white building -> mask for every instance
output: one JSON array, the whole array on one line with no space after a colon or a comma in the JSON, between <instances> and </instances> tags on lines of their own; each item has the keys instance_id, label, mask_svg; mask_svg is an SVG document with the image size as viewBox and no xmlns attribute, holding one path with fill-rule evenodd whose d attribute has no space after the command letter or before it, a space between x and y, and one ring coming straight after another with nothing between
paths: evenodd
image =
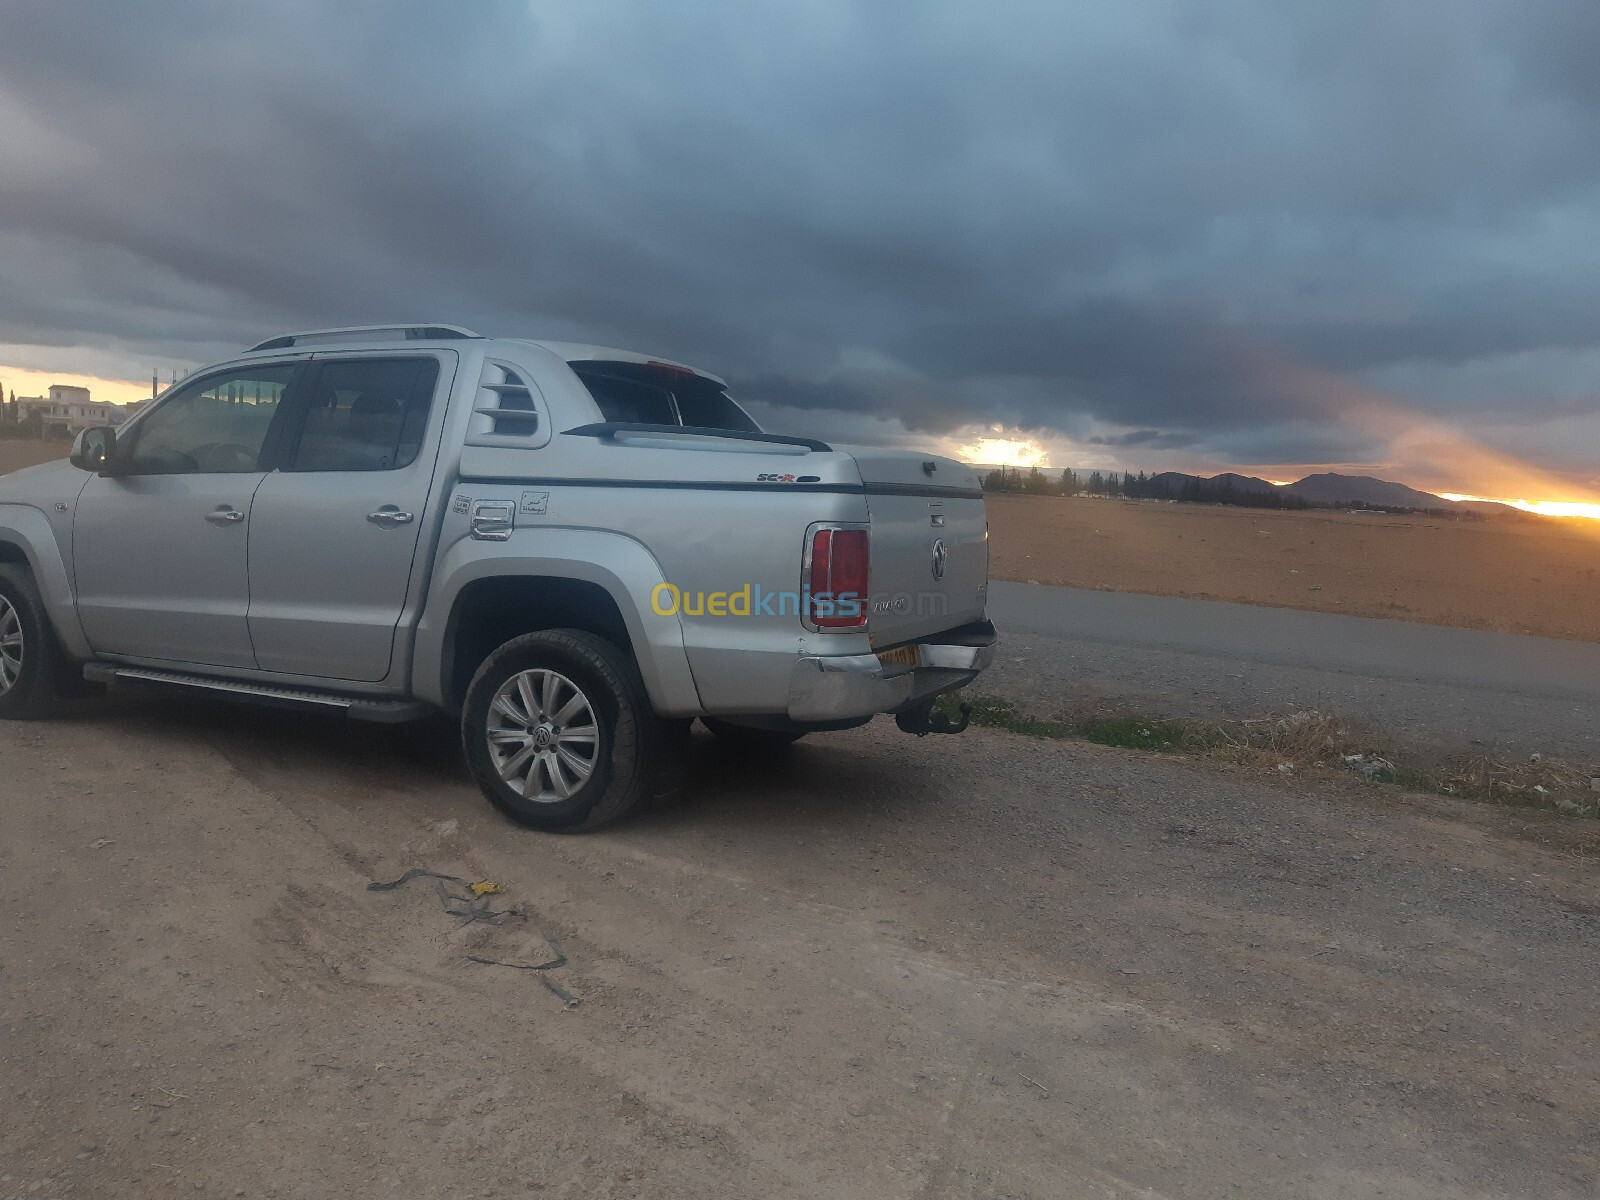
<instances>
[{"instance_id":1,"label":"white building","mask_svg":"<svg viewBox=\"0 0 1600 1200\"><path fill-rule=\"evenodd\" d=\"M129 414L124 406L107 402L95 402L91 398L89 389L70 385L51 385L45 397L17 397L13 406L15 410L6 414L17 423L27 422L36 415L46 429L59 428L73 434L92 426L120 424Z\"/></svg>"}]
</instances>

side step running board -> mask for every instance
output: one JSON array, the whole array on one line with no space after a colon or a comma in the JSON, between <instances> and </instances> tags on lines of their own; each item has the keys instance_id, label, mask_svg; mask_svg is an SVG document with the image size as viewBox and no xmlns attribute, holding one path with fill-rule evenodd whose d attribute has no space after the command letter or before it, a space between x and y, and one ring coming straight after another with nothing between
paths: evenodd
<instances>
[{"instance_id":1,"label":"side step running board","mask_svg":"<svg viewBox=\"0 0 1600 1200\"><path fill-rule=\"evenodd\" d=\"M129 687L145 690L173 690L192 693L201 692L223 699L285 707L345 713L351 719L384 723L397 723L419 719L427 714L429 706L417 701L368 698L320 691L223 679L193 674L105 663L89 663L84 666L84 678L118 689Z\"/></svg>"}]
</instances>

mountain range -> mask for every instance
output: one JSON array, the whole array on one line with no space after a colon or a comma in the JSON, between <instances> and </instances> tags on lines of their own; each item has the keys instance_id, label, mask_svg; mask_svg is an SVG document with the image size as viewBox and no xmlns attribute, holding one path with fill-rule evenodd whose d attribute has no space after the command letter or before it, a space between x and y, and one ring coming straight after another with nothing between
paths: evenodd
<instances>
[{"instance_id":1,"label":"mountain range","mask_svg":"<svg viewBox=\"0 0 1600 1200\"><path fill-rule=\"evenodd\" d=\"M1457 502L1401 484L1367 476L1352 476L1329 472L1310 475L1293 483L1280 485L1264 479L1229 472L1210 477L1203 477L1177 472L1161 472L1148 480L1149 494L1179 498L1185 495L1202 499L1214 498L1220 493L1258 493L1297 497L1309 504L1334 506L1355 504L1386 508L1502 510L1510 506L1489 502Z\"/></svg>"}]
</instances>

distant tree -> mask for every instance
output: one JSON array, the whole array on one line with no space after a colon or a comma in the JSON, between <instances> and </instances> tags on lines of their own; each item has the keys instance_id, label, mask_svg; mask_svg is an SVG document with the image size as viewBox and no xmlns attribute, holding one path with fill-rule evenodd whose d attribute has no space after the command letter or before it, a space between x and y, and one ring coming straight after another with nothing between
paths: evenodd
<instances>
[{"instance_id":1,"label":"distant tree","mask_svg":"<svg viewBox=\"0 0 1600 1200\"><path fill-rule=\"evenodd\" d=\"M1031 478L1026 481L1017 468L1002 466L988 472L983 478L981 485L984 491L1003 493L1013 493L1032 490L1030 486Z\"/></svg>"},{"instance_id":2,"label":"distant tree","mask_svg":"<svg viewBox=\"0 0 1600 1200\"><path fill-rule=\"evenodd\" d=\"M1084 486L1072 469L1066 469L1062 471L1059 487L1062 496L1074 496L1080 494Z\"/></svg>"},{"instance_id":3,"label":"distant tree","mask_svg":"<svg viewBox=\"0 0 1600 1200\"><path fill-rule=\"evenodd\" d=\"M1105 488L1104 478L1101 472L1097 470L1091 473L1085 486L1086 492L1091 495L1103 495Z\"/></svg>"}]
</instances>

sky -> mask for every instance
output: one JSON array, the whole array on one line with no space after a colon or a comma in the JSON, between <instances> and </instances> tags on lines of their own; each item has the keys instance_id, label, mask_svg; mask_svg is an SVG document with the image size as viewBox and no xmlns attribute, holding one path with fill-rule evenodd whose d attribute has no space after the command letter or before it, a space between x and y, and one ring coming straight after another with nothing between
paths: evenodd
<instances>
[{"instance_id":1,"label":"sky","mask_svg":"<svg viewBox=\"0 0 1600 1200\"><path fill-rule=\"evenodd\" d=\"M1244 471L1277 479L1340 468L1473 495L1600 500L1600 6L1589 0L1041 0L866 0L511 3L498 0L81 3L0 0L0 384L19 393L89 375L102 399L148 394L150 372L192 369L285 330L388 321L453 321L490 334L598 341L687 361L726 378L768 428L847 441L1041 454L1053 466Z\"/></svg>"}]
</instances>

